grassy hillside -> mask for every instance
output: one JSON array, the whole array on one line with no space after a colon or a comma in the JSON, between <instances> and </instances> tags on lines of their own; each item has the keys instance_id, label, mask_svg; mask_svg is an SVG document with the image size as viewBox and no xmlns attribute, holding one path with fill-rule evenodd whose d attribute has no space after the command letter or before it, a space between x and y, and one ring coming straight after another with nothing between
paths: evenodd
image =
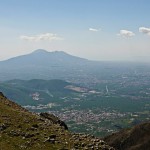
<instances>
[{"instance_id":1,"label":"grassy hillside","mask_svg":"<svg viewBox=\"0 0 150 150\"><path fill-rule=\"evenodd\" d=\"M104 150L113 150L113 148L109 147L105 142L93 136L81 134L73 134L71 133L67 130L66 129L64 125L65 123L61 121L56 117L52 115L46 113L40 115L34 114L30 112L13 102L12 102L5 97L1 92L0 94L0 129L1 133L0 138L0 149L3 150L18 150L23 149L34 150L38 150L42 149L47 150L66 150L77 149L81 150L86 149L91 150L95 149Z\"/></svg>"}]
</instances>

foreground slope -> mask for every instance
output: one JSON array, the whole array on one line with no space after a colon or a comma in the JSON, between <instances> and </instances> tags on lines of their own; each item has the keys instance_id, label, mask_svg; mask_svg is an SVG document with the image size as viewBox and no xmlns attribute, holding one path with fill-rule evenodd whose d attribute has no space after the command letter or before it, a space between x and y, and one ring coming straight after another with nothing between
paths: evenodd
<instances>
[{"instance_id":1,"label":"foreground slope","mask_svg":"<svg viewBox=\"0 0 150 150\"><path fill-rule=\"evenodd\" d=\"M38 150L42 148L45 150L61 150L78 149L85 150L83 149L92 150L104 150L102 149L109 150L113 150L113 148L109 147L105 142L93 136L80 134L73 134L68 131L67 128L66 124L60 120L56 117L52 115L45 113L39 114L41 115L34 114L30 112L13 102L9 101L0 91L0 145L1 150L17 150L21 149Z\"/></svg>"},{"instance_id":2,"label":"foreground slope","mask_svg":"<svg viewBox=\"0 0 150 150\"><path fill-rule=\"evenodd\" d=\"M148 123L143 123L136 126L132 128L128 129L120 130L122 131L113 134L109 136L104 138L104 139L108 144L112 146L118 150L149 150L150 148L150 122L146 122Z\"/></svg>"}]
</instances>

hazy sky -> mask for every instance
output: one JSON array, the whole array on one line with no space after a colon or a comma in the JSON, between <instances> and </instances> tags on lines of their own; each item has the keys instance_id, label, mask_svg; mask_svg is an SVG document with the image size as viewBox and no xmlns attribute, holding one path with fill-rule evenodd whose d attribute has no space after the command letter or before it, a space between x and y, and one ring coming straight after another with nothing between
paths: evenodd
<instances>
[{"instance_id":1,"label":"hazy sky","mask_svg":"<svg viewBox=\"0 0 150 150\"><path fill-rule=\"evenodd\" d=\"M64 51L70 54L94 60L131 60L135 61L150 60L150 0L0 0L0 60L8 59L8 58L28 53L40 48L45 49L49 51L60 50Z\"/></svg>"}]
</instances>

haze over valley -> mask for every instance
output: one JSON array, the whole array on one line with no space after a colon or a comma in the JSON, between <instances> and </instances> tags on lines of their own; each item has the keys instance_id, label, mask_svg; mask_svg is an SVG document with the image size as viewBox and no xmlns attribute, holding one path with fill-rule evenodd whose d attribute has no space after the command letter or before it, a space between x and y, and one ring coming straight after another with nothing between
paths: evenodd
<instances>
[{"instance_id":1,"label":"haze over valley","mask_svg":"<svg viewBox=\"0 0 150 150\"><path fill-rule=\"evenodd\" d=\"M93 61L73 56L61 51L49 52L41 49L33 52L33 53L13 58L0 62L1 78L0 89L8 98L13 100L29 110L36 112L48 112L54 114L67 123L70 130L76 132L88 133L97 136L105 136L124 128L133 126L142 122L149 121L150 117L149 109L150 111L150 86L149 88L150 80L150 68L149 64L145 63L121 62L111 62Z\"/></svg>"}]
</instances>

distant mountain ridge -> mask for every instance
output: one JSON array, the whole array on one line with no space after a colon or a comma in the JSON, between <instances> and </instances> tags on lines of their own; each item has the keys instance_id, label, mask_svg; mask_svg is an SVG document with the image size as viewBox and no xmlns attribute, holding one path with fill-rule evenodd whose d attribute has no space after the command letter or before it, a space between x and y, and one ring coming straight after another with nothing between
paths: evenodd
<instances>
[{"instance_id":1,"label":"distant mountain ridge","mask_svg":"<svg viewBox=\"0 0 150 150\"><path fill-rule=\"evenodd\" d=\"M0 79L2 80L21 79L57 79L63 79L68 76L70 76L71 72L75 74L82 68L86 68L83 66L87 66L90 62L89 60L82 58L74 56L73 56L62 51L58 51L50 52L47 51L42 49L39 49L29 54L18 56L4 61L0 61L0 71L1 69L0 75Z\"/></svg>"},{"instance_id":2,"label":"distant mountain ridge","mask_svg":"<svg viewBox=\"0 0 150 150\"><path fill-rule=\"evenodd\" d=\"M13 66L14 65L25 65L29 64L36 65L45 65L43 64L47 65L51 64L68 63L68 62L70 63L74 62L75 63L80 62L80 64L83 60L83 62L85 61L89 61L85 59L79 57L73 56L62 51L57 51L49 52L43 49L38 49L33 52L28 54L15 57L8 59L9 60L0 61L0 65L2 63L4 66L5 64Z\"/></svg>"},{"instance_id":3,"label":"distant mountain ridge","mask_svg":"<svg viewBox=\"0 0 150 150\"><path fill-rule=\"evenodd\" d=\"M4 81L8 80L17 79L27 80L34 79L42 79L46 80L55 79L69 80L69 81L77 83L81 83L81 81L86 81L88 85L88 81L92 81L94 76L100 75L104 77L113 73L114 74L120 74L121 72L125 73L131 70L131 69L134 70L142 64L137 64L125 62L116 62L98 61L94 61L82 58L75 56L73 56L62 51L58 51L50 52L47 51L42 49L39 49L29 54L18 56L4 61L0 61L0 81Z\"/></svg>"}]
</instances>

